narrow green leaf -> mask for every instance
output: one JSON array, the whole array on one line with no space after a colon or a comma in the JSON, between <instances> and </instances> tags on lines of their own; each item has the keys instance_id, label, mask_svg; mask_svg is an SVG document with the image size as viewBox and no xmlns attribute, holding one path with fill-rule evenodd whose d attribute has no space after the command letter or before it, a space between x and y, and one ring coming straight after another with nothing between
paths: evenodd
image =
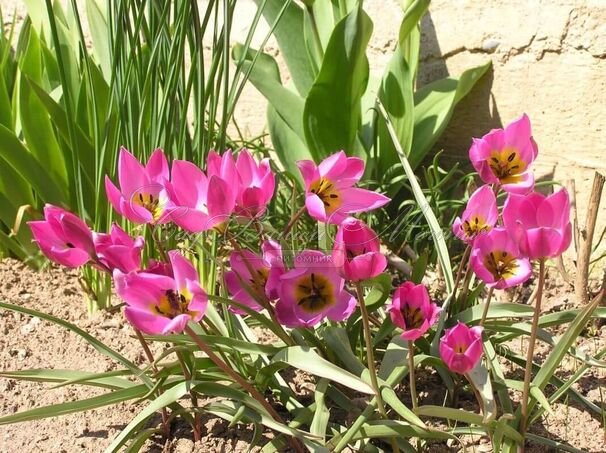
<instances>
[{"instance_id":1,"label":"narrow green leaf","mask_svg":"<svg viewBox=\"0 0 606 453\"><path fill-rule=\"evenodd\" d=\"M135 383L126 379L116 377L116 372L96 373L92 373L75 370L51 369L29 369L31 370L9 371L0 372L1 377L19 380L23 380L37 382L49 382L61 384L68 382L113 389L121 389L135 386Z\"/></svg>"},{"instance_id":2,"label":"narrow green leaf","mask_svg":"<svg viewBox=\"0 0 606 453\"><path fill-rule=\"evenodd\" d=\"M281 361L314 375L328 379L339 383L347 387L366 394L374 394L372 387L364 381L351 373L324 359L311 349L298 346L294 346L285 349L274 356L272 362L277 362Z\"/></svg>"}]
</instances>

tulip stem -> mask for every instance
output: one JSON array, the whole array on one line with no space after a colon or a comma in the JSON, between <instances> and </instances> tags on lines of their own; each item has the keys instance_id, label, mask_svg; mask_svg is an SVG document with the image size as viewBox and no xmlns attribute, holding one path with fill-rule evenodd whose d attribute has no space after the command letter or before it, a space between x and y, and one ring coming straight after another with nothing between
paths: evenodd
<instances>
[{"instance_id":1,"label":"tulip stem","mask_svg":"<svg viewBox=\"0 0 606 453\"><path fill-rule=\"evenodd\" d=\"M408 351L409 373L410 390L413 409L416 412L418 405L418 398L416 386L415 368L414 357L414 341L409 339L408 344Z\"/></svg>"},{"instance_id":2,"label":"tulip stem","mask_svg":"<svg viewBox=\"0 0 606 453\"><path fill-rule=\"evenodd\" d=\"M535 309L533 317L532 325L527 354L522 401L520 432L524 437L525 436L528 426L527 427L528 417L528 401L531 382L534 350L538 329L538 324L541 308L542 296L545 279L545 259L541 258L539 261L539 279L537 289Z\"/></svg>"},{"instance_id":3,"label":"tulip stem","mask_svg":"<svg viewBox=\"0 0 606 453\"><path fill-rule=\"evenodd\" d=\"M484 326L491 300L494 288L494 287L491 286L488 291L488 292L484 306L484 308L481 320L479 326Z\"/></svg>"},{"instance_id":4,"label":"tulip stem","mask_svg":"<svg viewBox=\"0 0 606 453\"><path fill-rule=\"evenodd\" d=\"M155 364L155 360L153 355L147 343L140 330L133 327L137 338L141 345L153 371L157 374L158 370ZM165 436L168 438L170 434L170 427L169 420L166 408L161 409L162 422L162 426ZM160 394L163 392L159 389L158 392Z\"/></svg>"},{"instance_id":5,"label":"tulip stem","mask_svg":"<svg viewBox=\"0 0 606 453\"><path fill-rule=\"evenodd\" d=\"M302 206L291 218L284 230L281 237L285 238L288 234L294 225L296 223L306 210L306 206Z\"/></svg>"},{"instance_id":6,"label":"tulip stem","mask_svg":"<svg viewBox=\"0 0 606 453\"><path fill-rule=\"evenodd\" d=\"M370 375L371 384L376 395L377 407L381 415L385 419L387 419L387 415L382 397L380 392L374 360L373 347L369 319L369 315L365 304L362 286L361 286L360 282L356 282L355 285L363 324L363 328L366 347L366 351L367 363ZM393 452L399 452L396 440L393 436L390 440Z\"/></svg>"},{"instance_id":7,"label":"tulip stem","mask_svg":"<svg viewBox=\"0 0 606 453\"><path fill-rule=\"evenodd\" d=\"M193 340L196 344L207 356L212 362L229 376L253 397L278 423L285 424L281 417L258 390L236 372L219 357L211 349L189 326L185 326L185 331ZM297 451L301 452L303 451L298 442L293 440L293 446Z\"/></svg>"}]
</instances>

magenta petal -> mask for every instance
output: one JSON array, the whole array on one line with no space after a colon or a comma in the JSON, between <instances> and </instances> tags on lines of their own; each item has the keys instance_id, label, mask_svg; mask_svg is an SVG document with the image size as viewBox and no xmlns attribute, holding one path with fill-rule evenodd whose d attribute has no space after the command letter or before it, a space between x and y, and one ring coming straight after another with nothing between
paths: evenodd
<instances>
[{"instance_id":1,"label":"magenta petal","mask_svg":"<svg viewBox=\"0 0 606 453\"><path fill-rule=\"evenodd\" d=\"M108 200L117 213L122 215L121 207L121 203L120 201L122 197L121 193L118 189L113 183L108 176L105 176L105 185L106 193Z\"/></svg>"},{"instance_id":2,"label":"magenta petal","mask_svg":"<svg viewBox=\"0 0 606 453\"><path fill-rule=\"evenodd\" d=\"M321 199L317 195L313 194L307 194L305 201L305 204L309 215L316 220L321 221L326 221L327 217L324 205Z\"/></svg>"},{"instance_id":3,"label":"magenta petal","mask_svg":"<svg viewBox=\"0 0 606 453\"><path fill-rule=\"evenodd\" d=\"M532 190L534 186L534 175L529 172L525 172L520 175L521 181L515 183L507 184L502 185L503 190L510 193L525 194Z\"/></svg>"},{"instance_id":4,"label":"magenta petal","mask_svg":"<svg viewBox=\"0 0 606 453\"><path fill-rule=\"evenodd\" d=\"M303 178L306 190L310 188L308 187L315 181L320 178L320 174L318 169L314 162L310 160L300 160L296 162L296 163Z\"/></svg>"},{"instance_id":5,"label":"magenta petal","mask_svg":"<svg viewBox=\"0 0 606 453\"><path fill-rule=\"evenodd\" d=\"M171 262L175 280L177 285L177 290L180 291L187 287L187 280L195 281L199 281L199 274L189 260L182 256L180 252L176 250L173 250L168 252L169 257Z\"/></svg>"},{"instance_id":6,"label":"magenta petal","mask_svg":"<svg viewBox=\"0 0 606 453\"><path fill-rule=\"evenodd\" d=\"M350 293L346 291L342 291L339 295L337 301L326 313L327 318L333 321L342 321L349 318L354 311L356 307L356 300Z\"/></svg>"},{"instance_id":7,"label":"magenta petal","mask_svg":"<svg viewBox=\"0 0 606 453\"><path fill-rule=\"evenodd\" d=\"M340 211L350 213L363 212L379 208L389 203L390 198L376 192L358 188L348 188L341 191L342 203L340 207Z\"/></svg>"},{"instance_id":8,"label":"magenta petal","mask_svg":"<svg viewBox=\"0 0 606 453\"><path fill-rule=\"evenodd\" d=\"M169 172L168 163L165 155L162 149L159 148L154 151L150 157L146 166L146 171L150 179L150 182L155 182L161 184L163 184L165 180L169 180Z\"/></svg>"},{"instance_id":9,"label":"magenta petal","mask_svg":"<svg viewBox=\"0 0 606 453\"><path fill-rule=\"evenodd\" d=\"M171 184L167 186L172 201L178 206L184 206L192 208L197 208L200 203L205 201L207 197L208 180L204 172L192 163L187 161L175 160L172 165L172 179Z\"/></svg>"},{"instance_id":10,"label":"magenta petal","mask_svg":"<svg viewBox=\"0 0 606 453\"><path fill-rule=\"evenodd\" d=\"M121 148L118 161L118 178L120 185L121 192L125 194L125 198L129 198L136 192L147 186L150 182L147 178L147 172L141 163L128 151L124 148Z\"/></svg>"},{"instance_id":11,"label":"magenta petal","mask_svg":"<svg viewBox=\"0 0 606 453\"><path fill-rule=\"evenodd\" d=\"M332 181L337 179L342 172L346 170L347 166L347 155L342 151L333 154L324 159L318 166L320 175Z\"/></svg>"},{"instance_id":12,"label":"magenta petal","mask_svg":"<svg viewBox=\"0 0 606 453\"><path fill-rule=\"evenodd\" d=\"M149 335L164 334L165 329L171 320L160 315L154 315L150 310L143 310L131 307L126 307L124 311L124 315L131 325L142 332Z\"/></svg>"},{"instance_id":13,"label":"magenta petal","mask_svg":"<svg viewBox=\"0 0 606 453\"><path fill-rule=\"evenodd\" d=\"M192 319L189 315L185 314L181 314L170 320L164 327L161 333L164 335L175 333L175 334L182 333L186 326L188 322Z\"/></svg>"}]
</instances>

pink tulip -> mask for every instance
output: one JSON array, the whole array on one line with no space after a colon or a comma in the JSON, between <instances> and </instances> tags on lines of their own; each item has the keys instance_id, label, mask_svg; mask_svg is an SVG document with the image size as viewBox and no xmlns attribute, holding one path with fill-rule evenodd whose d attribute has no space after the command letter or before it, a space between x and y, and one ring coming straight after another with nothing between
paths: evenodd
<instances>
[{"instance_id":1,"label":"pink tulip","mask_svg":"<svg viewBox=\"0 0 606 453\"><path fill-rule=\"evenodd\" d=\"M460 239L467 243L471 243L478 235L488 232L496 225L498 218L498 211L495 194L489 185L484 185L475 191L471 196L461 217L457 217L454 222L452 229L454 234Z\"/></svg>"},{"instance_id":2,"label":"pink tulip","mask_svg":"<svg viewBox=\"0 0 606 453\"><path fill-rule=\"evenodd\" d=\"M192 264L177 251L170 251L169 256L175 278L162 275L144 272L133 272L126 274L118 269L114 270L114 280L117 294L126 302L125 315L128 321L136 328L147 334L158 334L181 333L190 320L199 321L205 313L207 305L207 296L200 286L198 274Z\"/></svg>"},{"instance_id":3,"label":"pink tulip","mask_svg":"<svg viewBox=\"0 0 606 453\"><path fill-rule=\"evenodd\" d=\"M471 266L476 275L489 286L498 289L503 289L518 285L528 280L533 272L529 260L521 256L515 241L511 238L507 230L503 228L496 228L488 233L480 236L475 241L471 256Z\"/></svg>"},{"instance_id":4,"label":"pink tulip","mask_svg":"<svg viewBox=\"0 0 606 453\"><path fill-rule=\"evenodd\" d=\"M241 252L235 251L231 253L230 260L231 271L226 272L225 277L225 281L227 289L234 300L256 311L261 311L263 308L258 302L249 292L256 293L258 298L266 297L266 286L270 270L270 265L264 258L248 250L244 250ZM247 314L246 311L234 306L229 306L230 310L235 313L243 315ZM250 269L257 274L254 278L251 275Z\"/></svg>"},{"instance_id":5,"label":"pink tulip","mask_svg":"<svg viewBox=\"0 0 606 453\"><path fill-rule=\"evenodd\" d=\"M521 118L511 123L503 129L494 129L480 139L474 139L469 152L470 160L484 182L488 184L499 184L506 192L525 193L532 189L534 182L534 176L527 171L539 152L537 146L532 136L530 120L524 113Z\"/></svg>"},{"instance_id":6,"label":"pink tulip","mask_svg":"<svg viewBox=\"0 0 606 453\"><path fill-rule=\"evenodd\" d=\"M342 277L348 280L357 281L368 279L376 276L383 272L387 265L387 261L384 255L380 253L380 242L375 232L371 229L362 221L352 217L348 217L343 220L338 229L336 236L332 255L333 261Z\"/></svg>"},{"instance_id":7,"label":"pink tulip","mask_svg":"<svg viewBox=\"0 0 606 453\"><path fill-rule=\"evenodd\" d=\"M236 163L236 167L239 178L239 187L237 199L236 213L242 216L249 217L256 217L262 214L273 196L275 188L275 175L271 170L268 157L257 163L246 149L242 149L238 155Z\"/></svg>"},{"instance_id":8,"label":"pink tulip","mask_svg":"<svg viewBox=\"0 0 606 453\"><path fill-rule=\"evenodd\" d=\"M388 203L390 199L383 195L372 191L353 187L362 177L364 170L364 162L356 157L347 157L344 152L340 151L323 160L317 167L311 160L302 160L297 163L305 183L306 195L306 208L311 217L320 221L333 224L340 224L347 214L363 212L376 209Z\"/></svg>"},{"instance_id":9,"label":"pink tulip","mask_svg":"<svg viewBox=\"0 0 606 453\"><path fill-rule=\"evenodd\" d=\"M93 239L98 260L111 272L116 268L125 273L140 269L141 265L141 252L145 243L144 239L141 235L135 239L131 238L126 232L115 223L113 223L111 229L110 234L102 233L93 233Z\"/></svg>"},{"instance_id":10,"label":"pink tulip","mask_svg":"<svg viewBox=\"0 0 606 453\"><path fill-rule=\"evenodd\" d=\"M75 268L83 265L90 261L95 259L95 249L91 230L84 221L72 213L48 203L44 208L44 214L45 220L28 222L34 238L44 255L51 260L67 267Z\"/></svg>"},{"instance_id":11,"label":"pink tulip","mask_svg":"<svg viewBox=\"0 0 606 453\"><path fill-rule=\"evenodd\" d=\"M106 193L109 201L117 212L131 221L137 223L148 223L155 224L169 222L169 214L166 208L167 198L165 188L165 184L169 177L169 171L166 157L161 149L156 149L151 156L145 167L125 148L121 148L118 163L118 178L120 185L120 190L115 186L107 175L105 179Z\"/></svg>"},{"instance_id":12,"label":"pink tulip","mask_svg":"<svg viewBox=\"0 0 606 453\"><path fill-rule=\"evenodd\" d=\"M421 284L416 285L411 282L405 282L397 288L392 299L392 304L387 308L393 323L404 330L401 337L406 340L413 341L424 335L427 331L436 321L441 311L440 307L430 301L428 292L425 286Z\"/></svg>"},{"instance_id":13,"label":"pink tulip","mask_svg":"<svg viewBox=\"0 0 606 453\"><path fill-rule=\"evenodd\" d=\"M279 291L279 299L276 305L276 313L279 321L288 328L316 326L325 317L334 321L341 321L348 318L354 311L356 304L356 300L351 294L344 290L344 281L338 273L330 257L319 251L305 250L295 257L294 264L295 268L282 275Z\"/></svg>"},{"instance_id":14,"label":"pink tulip","mask_svg":"<svg viewBox=\"0 0 606 453\"><path fill-rule=\"evenodd\" d=\"M173 161L172 170L172 180L166 184L170 201L172 221L189 232L199 232L214 229L221 230L234 210L238 186L238 177L233 159L222 159L212 151L208 160L208 177L204 172L191 162L179 160Z\"/></svg>"},{"instance_id":15,"label":"pink tulip","mask_svg":"<svg viewBox=\"0 0 606 453\"><path fill-rule=\"evenodd\" d=\"M503 221L513 239L517 242L521 253L531 259L535 259L559 256L568 248L571 242L570 203L566 189L562 189L547 197L539 193L534 193L524 196L510 194L503 207Z\"/></svg>"},{"instance_id":16,"label":"pink tulip","mask_svg":"<svg viewBox=\"0 0 606 453\"><path fill-rule=\"evenodd\" d=\"M444 335L441 339L439 348L441 357L450 370L463 375L473 369L480 359L483 351L482 338L483 327L477 326L470 328L460 322L455 327L446 330Z\"/></svg>"}]
</instances>

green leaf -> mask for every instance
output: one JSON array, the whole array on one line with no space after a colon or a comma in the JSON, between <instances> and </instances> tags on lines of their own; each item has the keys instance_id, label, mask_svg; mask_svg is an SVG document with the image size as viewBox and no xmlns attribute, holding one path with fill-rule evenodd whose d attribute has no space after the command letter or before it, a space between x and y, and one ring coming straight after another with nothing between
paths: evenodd
<instances>
[{"instance_id":1,"label":"green leaf","mask_svg":"<svg viewBox=\"0 0 606 453\"><path fill-rule=\"evenodd\" d=\"M61 384L68 382L113 389L121 389L135 386L136 384L126 379L116 377L116 372L98 373L92 373L76 370L54 369L29 369L31 370L9 371L0 372L0 376L11 379L22 380L37 382L49 382Z\"/></svg>"},{"instance_id":2,"label":"green leaf","mask_svg":"<svg viewBox=\"0 0 606 453\"><path fill-rule=\"evenodd\" d=\"M312 422L310 426L310 432L315 435L321 437L323 441L325 440L327 424L329 420L330 412L325 403L325 396L329 381L328 379L320 379L316 387L314 394L314 398L316 405Z\"/></svg>"},{"instance_id":3,"label":"green leaf","mask_svg":"<svg viewBox=\"0 0 606 453\"><path fill-rule=\"evenodd\" d=\"M321 159L338 150L346 150L350 155L353 151L361 121L361 98L365 90L368 79L368 63L365 53L366 47L372 31L372 21L361 8L356 8L336 25L326 50L320 71L306 99L304 113L304 128L307 146Z\"/></svg>"},{"instance_id":4,"label":"green leaf","mask_svg":"<svg viewBox=\"0 0 606 453\"><path fill-rule=\"evenodd\" d=\"M298 346L294 346L285 349L274 356L272 362L279 362L281 361L314 375L328 379L365 394L374 394L372 387L364 381L353 374L324 359L311 349Z\"/></svg>"},{"instance_id":5,"label":"green leaf","mask_svg":"<svg viewBox=\"0 0 606 453\"><path fill-rule=\"evenodd\" d=\"M308 57L303 38L304 33L303 10L293 0L287 7L274 30L274 35L278 43L281 53L288 68L294 84L301 96L306 96L314 80L314 77ZM284 0L268 0L263 11L263 15L270 26L274 24L278 16L284 5ZM264 0L254 0L258 7L262 4Z\"/></svg>"},{"instance_id":6,"label":"green leaf","mask_svg":"<svg viewBox=\"0 0 606 453\"><path fill-rule=\"evenodd\" d=\"M66 188L58 185L55 179L49 174L47 170L24 146L14 133L0 124L0 161L2 161L16 171L24 180L29 182L43 200L57 204L64 204L67 200Z\"/></svg>"},{"instance_id":7,"label":"green leaf","mask_svg":"<svg viewBox=\"0 0 606 453\"><path fill-rule=\"evenodd\" d=\"M441 418L449 420L454 420L470 424L483 425L483 417L479 414L474 413L460 409L431 405L419 406L416 412L419 415L431 417Z\"/></svg>"},{"instance_id":8,"label":"green leaf","mask_svg":"<svg viewBox=\"0 0 606 453\"><path fill-rule=\"evenodd\" d=\"M356 441L369 438L388 438L401 436L407 438L440 439L446 440L456 438L448 433L438 430L427 430L396 420L374 420L366 423L361 427L358 433L353 436L352 441Z\"/></svg>"},{"instance_id":9,"label":"green leaf","mask_svg":"<svg viewBox=\"0 0 606 453\"><path fill-rule=\"evenodd\" d=\"M96 0L86 0L86 9L88 21L90 28L93 45L93 54L100 66L105 79L109 81L111 78L111 60L110 49L109 30L106 19L106 14L104 4Z\"/></svg>"},{"instance_id":10,"label":"green leaf","mask_svg":"<svg viewBox=\"0 0 606 453\"><path fill-rule=\"evenodd\" d=\"M370 292L364 297L365 304L370 311L373 311L383 306L385 302L390 295L392 291L391 277L388 273L383 273L371 279L365 280L362 285L367 288L371 288Z\"/></svg>"},{"instance_id":11,"label":"green leaf","mask_svg":"<svg viewBox=\"0 0 606 453\"><path fill-rule=\"evenodd\" d=\"M78 335L88 342L94 348L101 353L115 360L123 365L131 371L134 375L142 380L149 388L153 387L151 380L133 363L117 352L107 346L99 340L84 331L78 327L66 321L48 314L27 308L11 304L0 302L0 307L9 310L40 318L64 327Z\"/></svg>"},{"instance_id":12,"label":"green leaf","mask_svg":"<svg viewBox=\"0 0 606 453\"><path fill-rule=\"evenodd\" d=\"M34 409L2 417L0 417L0 425L41 419L45 418L54 417L76 412L80 412L139 398L146 394L149 389L144 385L139 385L133 387L117 390L98 396L82 400L52 405Z\"/></svg>"},{"instance_id":13,"label":"green leaf","mask_svg":"<svg viewBox=\"0 0 606 453\"><path fill-rule=\"evenodd\" d=\"M288 125L280 116L272 105L268 105L267 110L267 115L268 127L273 146L284 168L301 182L302 182L299 169L296 165L296 160L314 160L314 158L303 141Z\"/></svg>"},{"instance_id":14,"label":"green leaf","mask_svg":"<svg viewBox=\"0 0 606 453\"><path fill-rule=\"evenodd\" d=\"M483 418L483 423L487 423L495 419L497 414L492 387L492 385L488 371L480 360L473 369L466 374L466 376L474 388L478 395L482 406Z\"/></svg>"},{"instance_id":15,"label":"green leaf","mask_svg":"<svg viewBox=\"0 0 606 453\"><path fill-rule=\"evenodd\" d=\"M586 453L585 451L573 447L565 443L558 441L550 439L545 438L531 433L526 433L526 438L531 441L544 445L555 451L564 451L574 453Z\"/></svg>"},{"instance_id":16,"label":"green leaf","mask_svg":"<svg viewBox=\"0 0 606 453\"><path fill-rule=\"evenodd\" d=\"M512 303L492 303L489 307L486 319L505 318L511 318L532 317L534 311L533 307ZM481 320L484 308L484 304L478 304L459 313L454 318L453 323L457 321L467 324L477 322Z\"/></svg>"},{"instance_id":17,"label":"green leaf","mask_svg":"<svg viewBox=\"0 0 606 453\"><path fill-rule=\"evenodd\" d=\"M445 128L453 114L454 108L461 99L466 96L476 83L486 72L491 67L491 61L483 65L466 70L458 78L447 78L428 84L415 92L414 125L414 134L410 157L410 167L415 168L419 165L435 143Z\"/></svg>"},{"instance_id":18,"label":"green leaf","mask_svg":"<svg viewBox=\"0 0 606 453\"><path fill-rule=\"evenodd\" d=\"M304 140L303 123L303 117L304 101L296 94L282 85L278 66L276 61L271 55L261 52L255 61L249 76L249 79L275 109L280 116L286 123L290 129L294 131L301 140ZM249 48L247 53L244 55L244 46L240 44L235 44L233 48L233 55L235 62L244 59L243 66L244 71L247 72L253 63L253 59L258 51Z\"/></svg>"}]
</instances>

